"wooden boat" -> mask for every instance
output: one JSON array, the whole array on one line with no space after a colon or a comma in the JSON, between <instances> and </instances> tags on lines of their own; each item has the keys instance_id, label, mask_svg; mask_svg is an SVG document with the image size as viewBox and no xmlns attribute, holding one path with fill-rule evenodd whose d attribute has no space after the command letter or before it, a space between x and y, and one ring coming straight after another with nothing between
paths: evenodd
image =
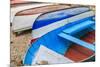
<instances>
[{"instance_id":1,"label":"wooden boat","mask_svg":"<svg viewBox=\"0 0 100 67\"><path fill-rule=\"evenodd\" d=\"M65 62L60 62L62 63L66 63L67 60L68 63L77 62L81 62L91 58L93 55L94 57L95 49L95 20L94 22L93 18L95 15L93 11L90 11L78 13L77 14L73 13L73 12L77 12L78 11L73 10L71 14L71 10L70 12L69 10L70 13L66 14L66 9L65 11L59 10L61 11L54 12L43 14L41 16L37 18L33 25L33 26L32 30L33 29L32 33L33 37L31 44L29 47L29 48L26 53L23 61L23 64L28 65L35 65L32 63L36 60L33 60L37 57L38 51L41 45L42 45L49 49L53 51L58 54L54 57L59 57L57 56L61 55L64 57L61 59L68 58L65 61ZM58 58L58 62L55 62L51 64L60 63ZM51 16L53 16L52 18L48 18ZM39 60L38 57L37 60ZM43 54L42 57L44 56ZM48 54L47 57L49 56ZM65 19L64 17L65 15ZM39 55L41 55L40 53Z\"/></svg>"},{"instance_id":2,"label":"wooden boat","mask_svg":"<svg viewBox=\"0 0 100 67\"><path fill-rule=\"evenodd\" d=\"M32 25L33 25L33 23L37 17L43 13L51 11L60 10L61 9L69 8L69 6L66 5L36 4L36 6L34 4L31 9L28 9L26 10L24 9L24 10L17 13L16 16L15 16L12 24L12 29L14 32L20 32L20 31L28 30L28 29L31 29ZM19 9L19 8L16 8L15 13L13 13L13 17L16 12L20 10L17 10L17 9ZM22 8L24 8L23 6ZM33 7L33 6L35 6ZM26 6L27 7L27 6ZM13 11L13 10L12 10ZM16 10L17 10L17 11ZM42 10L42 11L41 11ZM23 20L24 19L24 20Z\"/></svg>"}]
</instances>

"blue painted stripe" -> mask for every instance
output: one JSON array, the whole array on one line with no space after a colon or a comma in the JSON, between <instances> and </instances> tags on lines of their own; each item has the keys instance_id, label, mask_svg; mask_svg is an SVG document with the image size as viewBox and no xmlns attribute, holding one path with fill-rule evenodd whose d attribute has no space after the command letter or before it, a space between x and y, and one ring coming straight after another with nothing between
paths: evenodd
<instances>
[{"instance_id":1,"label":"blue painted stripe","mask_svg":"<svg viewBox=\"0 0 100 67\"><path fill-rule=\"evenodd\" d=\"M38 20L40 21L36 20L33 27L32 28L33 30L44 26L48 25L57 21L61 21L60 20L68 18L73 16L75 15L66 15L68 16L63 16L59 18L55 18L51 19L47 20L49 19L42 20Z\"/></svg>"},{"instance_id":2,"label":"blue painted stripe","mask_svg":"<svg viewBox=\"0 0 100 67\"><path fill-rule=\"evenodd\" d=\"M28 50L25 57L24 64L26 64L26 65L31 65L32 64L32 60L35 58L35 54L38 50L39 49L40 45L38 44L37 46L35 43L34 45L31 45L29 49ZM37 42L38 43L38 42Z\"/></svg>"},{"instance_id":3,"label":"blue painted stripe","mask_svg":"<svg viewBox=\"0 0 100 67\"><path fill-rule=\"evenodd\" d=\"M26 53L26 54L23 64L30 65L31 65L33 57L29 51Z\"/></svg>"},{"instance_id":4,"label":"blue painted stripe","mask_svg":"<svg viewBox=\"0 0 100 67\"><path fill-rule=\"evenodd\" d=\"M33 30L47 25L55 22L58 21L71 17L79 14L85 12L89 10L90 9L84 8L78 8L80 9L76 8L71 8L73 9L66 9L53 12L48 12L50 13L43 14L37 18L32 27ZM40 18L44 17L43 18L43 19ZM45 16L46 14L46 18Z\"/></svg>"}]
</instances>

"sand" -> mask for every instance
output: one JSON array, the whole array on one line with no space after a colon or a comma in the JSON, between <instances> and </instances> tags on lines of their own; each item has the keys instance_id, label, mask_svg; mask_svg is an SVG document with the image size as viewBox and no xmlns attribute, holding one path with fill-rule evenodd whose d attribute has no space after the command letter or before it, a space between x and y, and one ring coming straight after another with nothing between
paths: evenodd
<instances>
[{"instance_id":1,"label":"sand","mask_svg":"<svg viewBox=\"0 0 100 67\"><path fill-rule=\"evenodd\" d=\"M17 66L21 66L22 65L22 61L25 54L25 50L26 51L31 39L31 30L27 31L26 31L22 33L21 34L16 36L16 34L11 31L11 39L10 50L10 54L11 54L10 58L11 62L10 60L11 65Z\"/></svg>"}]
</instances>

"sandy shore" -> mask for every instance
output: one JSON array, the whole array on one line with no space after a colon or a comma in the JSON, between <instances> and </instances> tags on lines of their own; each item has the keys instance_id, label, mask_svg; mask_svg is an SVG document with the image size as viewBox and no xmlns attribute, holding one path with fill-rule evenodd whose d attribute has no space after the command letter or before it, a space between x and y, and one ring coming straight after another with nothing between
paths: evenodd
<instances>
[{"instance_id":1,"label":"sandy shore","mask_svg":"<svg viewBox=\"0 0 100 67\"><path fill-rule=\"evenodd\" d=\"M26 31L17 36L15 36L17 35L12 32L11 33L11 39L10 50L10 54L11 54L10 58L11 62L10 60L11 65L20 66L22 65L23 55L24 57L25 51L26 51L30 41L31 37L31 30L27 31Z\"/></svg>"}]
</instances>

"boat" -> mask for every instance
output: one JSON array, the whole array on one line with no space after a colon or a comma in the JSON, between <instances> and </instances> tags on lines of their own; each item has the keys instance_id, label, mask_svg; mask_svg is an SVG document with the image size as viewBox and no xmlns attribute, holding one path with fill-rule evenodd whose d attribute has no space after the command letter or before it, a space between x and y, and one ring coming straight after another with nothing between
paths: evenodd
<instances>
[{"instance_id":1,"label":"boat","mask_svg":"<svg viewBox=\"0 0 100 67\"><path fill-rule=\"evenodd\" d=\"M24 10L19 11L20 9L19 8L21 8L20 6L19 8L14 8L14 13L12 13L13 16L12 16L12 18L15 18L13 19L13 23L12 23L12 30L13 32L20 32L20 31L28 30L28 29L32 29L32 25L33 25L33 23L38 16L41 15L42 13L46 13L46 12L55 11L55 10L60 10L61 9L69 8L69 6L66 5L58 5L58 4L53 5L53 4L51 5L51 4L37 4L32 6L32 5L30 9L26 9L28 6L25 7L21 7L24 8ZM15 13L16 14L15 17L13 17ZM16 9L19 9L19 10ZM13 10L12 11L13 12ZM41 11L41 10L43 10ZM34 7L33 6L34 6ZM87 9L87 8L86 8ZM26 9L26 10L25 9ZM19 12L18 12L19 11ZM24 20L23 20L24 19Z\"/></svg>"},{"instance_id":2,"label":"boat","mask_svg":"<svg viewBox=\"0 0 100 67\"><path fill-rule=\"evenodd\" d=\"M52 5L53 4L45 3L40 3L30 2L26 2L28 3L24 3L16 4L17 3L11 4L11 19L10 20L12 24L14 18L16 14L17 13L24 10L32 8L40 7L48 5Z\"/></svg>"},{"instance_id":3,"label":"boat","mask_svg":"<svg viewBox=\"0 0 100 67\"><path fill-rule=\"evenodd\" d=\"M34 65L38 63L34 61L36 60L40 60L39 58L41 55L46 58L47 55L47 57L50 55L40 54L42 53L38 54L38 51L41 51L40 49L41 45L45 46L47 48L43 48L48 50L46 51L50 51L51 55L56 54L55 57L61 56L60 57L65 61L61 63L59 58L57 62L54 60L56 59L51 59L55 61L54 63L52 63L50 64L64 63L81 62L89 59L95 55L95 20L92 19L95 17L95 12L90 10L81 12L79 8L76 11L74 10L66 9L52 12L46 13L43 14L36 19L33 25L32 29L32 33L33 39L32 39L27 51L24 57L23 62L24 65ZM36 57L39 56L38 58ZM45 60L48 61L50 60ZM68 10L68 12L66 11ZM44 53L46 53L45 51Z\"/></svg>"}]
</instances>

